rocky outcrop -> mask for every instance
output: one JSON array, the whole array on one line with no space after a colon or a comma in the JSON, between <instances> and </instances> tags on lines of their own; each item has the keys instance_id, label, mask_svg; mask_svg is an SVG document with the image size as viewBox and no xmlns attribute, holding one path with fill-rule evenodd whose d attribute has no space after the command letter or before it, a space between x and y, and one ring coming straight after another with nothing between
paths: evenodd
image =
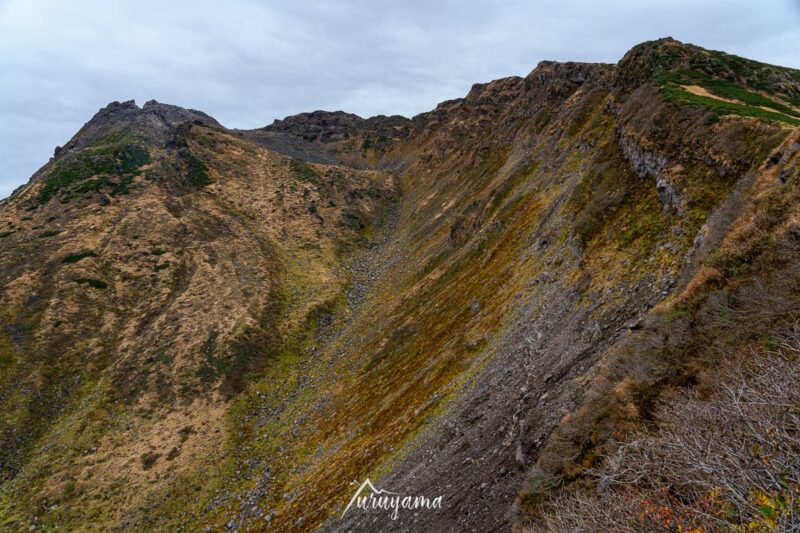
<instances>
[{"instance_id":1,"label":"rocky outcrop","mask_svg":"<svg viewBox=\"0 0 800 533\"><path fill-rule=\"evenodd\" d=\"M168 104L163 104L151 99L141 108L132 100L121 102L112 102L100 110L63 146L56 147L53 158L33 175L33 180L41 180L53 165L67 155L95 145L102 141L114 142L109 136L123 136L138 137L143 142L163 148L173 140L179 127L189 124L196 124L212 128L225 129L220 123L205 113Z\"/></svg>"},{"instance_id":2,"label":"rocky outcrop","mask_svg":"<svg viewBox=\"0 0 800 533\"><path fill-rule=\"evenodd\" d=\"M623 132L619 132L619 145L625 158L629 161L634 171L638 176L643 178L647 177L657 181L660 178L661 174L668 165L668 161L665 156L651 151L644 150L634 138L626 136Z\"/></svg>"},{"instance_id":3,"label":"rocky outcrop","mask_svg":"<svg viewBox=\"0 0 800 533\"><path fill-rule=\"evenodd\" d=\"M221 124L205 113L168 104L163 104L153 100L146 102L142 108L138 107L134 100L123 102L112 102L102 109L65 145L65 149L77 149L93 144L103 135L115 129L131 129L143 134L152 142L164 141L164 132L186 123L195 123L210 127L223 128Z\"/></svg>"},{"instance_id":4,"label":"rocky outcrop","mask_svg":"<svg viewBox=\"0 0 800 533\"><path fill-rule=\"evenodd\" d=\"M661 178L656 181L656 187L659 200L665 209L678 209L681 205L681 199L676 190L675 184L665 179Z\"/></svg>"},{"instance_id":5,"label":"rocky outcrop","mask_svg":"<svg viewBox=\"0 0 800 533\"><path fill-rule=\"evenodd\" d=\"M281 135L285 138L296 138L315 146L322 152L342 162L360 166L375 165L382 155L410 135L411 121L403 116L376 116L365 119L353 114L338 111L334 112L315 111L291 116L281 120L276 120L270 125L258 130L257 138L269 139L259 134Z\"/></svg>"},{"instance_id":6,"label":"rocky outcrop","mask_svg":"<svg viewBox=\"0 0 800 533\"><path fill-rule=\"evenodd\" d=\"M674 209L679 209L681 205L681 200L675 184L667 178L663 174L669 163L668 159L663 155L645 150L641 146L634 138L627 136L620 131L618 135L620 148L624 156L628 161L636 174L641 178L647 178L654 181L659 200L665 210Z\"/></svg>"}]
</instances>

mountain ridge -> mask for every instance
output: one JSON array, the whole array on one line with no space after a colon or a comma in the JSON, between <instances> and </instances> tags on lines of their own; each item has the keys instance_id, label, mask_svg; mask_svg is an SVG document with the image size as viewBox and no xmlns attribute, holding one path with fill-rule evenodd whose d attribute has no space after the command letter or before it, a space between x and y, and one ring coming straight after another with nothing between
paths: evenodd
<instances>
[{"instance_id":1,"label":"mountain ridge","mask_svg":"<svg viewBox=\"0 0 800 533\"><path fill-rule=\"evenodd\" d=\"M272 124L248 130L226 128L204 112L149 100L141 109L131 100L123 102L115 101L100 109L64 147L56 147L54 158L71 149L84 130L115 115L129 113L129 119L152 114L174 127L181 123L197 121L204 124L251 137L260 132L287 134L313 144L328 144L335 138L338 142L367 128L377 138L392 130L397 136L381 141L384 145L388 142L401 141L408 135L405 131L410 124L423 122L448 108L479 99L491 87L510 85L543 83L552 91L556 90L551 78L567 79L574 84L582 84L590 70L613 70L613 79L608 82L625 86L631 78L638 84L653 81L660 69L675 70L681 67L691 67L746 83L749 75L759 83L767 83L760 79L766 76L770 84L777 87L790 99L800 102L800 70L766 64L685 44L670 37L640 43L626 53L616 65L612 64L543 60L525 77L511 76L473 85L466 96L440 102L434 110L422 112L412 117L377 115L365 118L342 110L334 111L316 110L273 120ZM719 57L727 57L740 67L740 71L720 65ZM764 72L741 71L741 65L751 65L751 70L759 68ZM488 98L503 97L499 94L491 94ZM272 147L281 151L280 143ZM90 134L88 144L93 140Z\"/></svg>"},{"instance_id":2,"label":"mountain ridge","mask_svg":"<svg viewBox=\"0 0 800 533\"><path fill-rule=\"evenodd\" d=\"M637 45L616 65L542 61L529 74L473 85L468 94L409 119L319 111L296 115L254 130L230 130L203 113L158 103L113 102L101 110L0 208L1 393L0 524L13 530L37 523L74 529L363 530L404 530L408 522L341 510L351 496L350 482L369 477L390 491L445 497L442 512L415 515L413 527L429 530L559 530L553 508L573 494L600 498L593 472L652 421L652 413L679 388L716 385L710 367L783 332L796 309L788 295L796 294L799 137L795 123L800 73L705 50L667 38Z\"/></svg>"}]
</instances>

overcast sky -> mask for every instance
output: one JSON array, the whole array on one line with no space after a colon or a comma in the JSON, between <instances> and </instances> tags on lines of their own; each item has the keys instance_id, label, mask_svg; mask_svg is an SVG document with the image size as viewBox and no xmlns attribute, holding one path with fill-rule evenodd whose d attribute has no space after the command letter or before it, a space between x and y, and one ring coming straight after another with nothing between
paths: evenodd
<instances>
[{"instance_id":1,"label":"overcast sky","mask_svg":"<svg viewBox=\"0 0 800 533\"><path fill-rule=\"evenodd\" d=\"M7 196L51 156L54 146L64 144L99 108L114 100L135 99L140 105L150 99L203 110L228 127L254 128L291 114L319 109L349 111L360 115L401 114L408 116L433 108L440 101L465 95L471 84L510 75L526 75L541 59L616 62L630 47L642 41L667 36L775 64L800 68L800 0L722 1L711 0L627 1L497 1L493 2L416 0L388 1L321 1L193 0L189 1L111 0L0 0L0 198Z\"/></svg>"}]
</instances>

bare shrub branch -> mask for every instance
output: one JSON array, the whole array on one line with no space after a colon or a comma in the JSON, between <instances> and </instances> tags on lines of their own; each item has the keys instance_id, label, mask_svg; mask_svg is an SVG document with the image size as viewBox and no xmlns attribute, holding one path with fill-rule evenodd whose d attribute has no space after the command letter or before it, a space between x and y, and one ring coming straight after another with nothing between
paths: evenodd
<instances>
[{"instance_id":1,"label":"bare shrub branch","mask_svg":"<svg viewBox=\"0 0 800 533\"><path fill-rule=\"evenodd\" d=\"M555 531L742 531L800 531L800 325L796 325L773 343L771 349L741 354L722 366L715 386L708 397L702 399L695 390L684 390L660 406L656 414L657 428L619 446L602 467L589 472L595 481L593 489L565 492L551 502L547 519L548 529Z\"/></svg>"}]
</instances>

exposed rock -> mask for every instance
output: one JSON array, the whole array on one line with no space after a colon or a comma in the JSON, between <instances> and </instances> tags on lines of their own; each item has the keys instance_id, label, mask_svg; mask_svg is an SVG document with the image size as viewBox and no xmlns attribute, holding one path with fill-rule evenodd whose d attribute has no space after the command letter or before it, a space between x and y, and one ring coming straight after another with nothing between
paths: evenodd
<instances>
[{"instance_id":1,"label":"exposed rock","mask_svg":"<svg viewBox=\"0 0 800 533\"><path fill-rule=\"evenodd\" d=\"M654 179L658 179L668 163L667 158L660 154L644 150L637 141L621 132L619 138L619 144L623 154L630 163L636 174L640 177L648 177Z\"/></svg>"},{"instance_id":2,"label":"exposed rock","mask_svg":"<svg viewBox=\"0 0 800 533\"><path fill-rule=\"evenodd\" d=\"M656 183L656 187L659 200L664 207L664 209L677 208L680 206L680 198L675 190L675 187L673 183L663 178L659 178Z\"/></svg>"}]
</instances>

